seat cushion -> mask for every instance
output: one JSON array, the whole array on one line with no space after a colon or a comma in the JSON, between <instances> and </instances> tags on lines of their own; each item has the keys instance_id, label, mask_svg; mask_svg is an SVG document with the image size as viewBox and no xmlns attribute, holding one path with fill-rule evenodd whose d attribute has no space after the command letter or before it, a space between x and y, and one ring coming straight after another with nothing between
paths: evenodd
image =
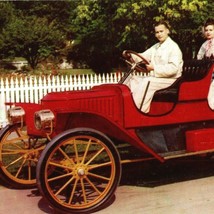
<instances>
[{"instance_id":1,"label":"seat cushion","mask_svg":"<svg viewBox=\"0 0 214 214\"><path fill-rule=\"evenodd\" d=\"M157 92L156 92L153 98L154 101L161 102L176 102L178 99L178 88L170 88L165 90L161 90Z\"/></svg>"}]
</instances>

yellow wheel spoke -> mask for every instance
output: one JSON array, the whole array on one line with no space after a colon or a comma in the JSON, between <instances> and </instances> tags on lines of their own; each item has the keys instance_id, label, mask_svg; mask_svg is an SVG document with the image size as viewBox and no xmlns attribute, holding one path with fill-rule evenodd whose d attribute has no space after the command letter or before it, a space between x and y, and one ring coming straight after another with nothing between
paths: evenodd
<instances>
[{"instance_id":1,"label":"yellow wheel spoke","mask_svg":"<svg viewBox=\"0 0 214 214\"><path fill-rule=\"evenodd\" d=\"M49 162L49 165L57 167L64 169L72 169L70 167L57 163L53 162Z\"/></svg>"},{"instance_id":2,"label":"yellow wheel spoke","mask_svg":"<svg viewBox=\"0 0 214 214\"><path fill-rule=\"evenodd\" d=\"M46 145L41 145L43 146L39 146L38 148L33 149L33 152L42 151L43 151Z\"/></svg>"},{"instance_id":3,"label":"yellow wheel spoke","mask_svg":"<svg viewBox=\"0 0 214 214\"><path fill-rule=\"evenodd\" d=\"M89 165L98 155L102 153L102 150L103 152L105 148L104 147L102 148L89 160L86 164L87 165Z\"/></svg>"},{"instance_id":4,"label":"yellow wheel spoke","mask_svg":"<svg viewBox=\"0 0 214 214\"><path fill-rule=\"evenodd\" d=\"M72 175L72 171L71 173L69 173L58 176L51 178L48 179L48 182L54 181L59 179L67 177Z\"/></svg>"},{"instance_id":5,"label":"yellow wheel spoke","mask_svg":"<svg viewBox=\"0 0 214 214\"><path fill-rule=\"evenodd\" d=\"M71 159L60 147L59 150L65 158L69 160L73 165L74 163L73 159Z\"/></svg>"},{"instance_id":6,"label":"yellow wheel spoke","mask_svg":"<svg viewBox=\"0 0 214 214\"><path fill-rule=\"evenodd\" d=\"M82 162L82 165L85 161L87 154L89 150L89 148L91 144L91 139L90 139L85 150L84 156L83 156L81 164Z\"/></svg>"},{"instance_id":7,"label":"yellow wheel spoke","mask_svg":"<svg viewBox=\"0 0 214 214\"><path fill-rule=\"evenodd\" d=\"M18 177L23 167L26 162L26 159L24 159L17 172L15 176L16 177Z\"/></svg>"},{"instance_id":8,"label":"yellow wheel spoke","mask_svg":"<svg viewBox=\"0 0 214 214\"><path fill-rule=\"evenodd\" d=\"M4 167L7 168L12 165L16 163L21 160L24 156L22 156L12 162L6 166Z\"/></svg>"},{"instance_id":9,"label":"yellow wheel spoke","mask_svg":"<svg viewBox=\"0 0 214 214\"><path fill-rule=\"evenodd\" d=\"M74 176L66 182L55 194L56 197L58 194L60 194L61 190L62 191L73 181L74 177Z\"/></svg>"},{"instance_id":10,"label":"yellow wheel spoke","mask_svg":"<svg viewBox=\"0 0 214 214\"><path fill-rule=\"evenodd\" d=\"M81 185L83 197L85 203L87 203L86 193L84 184L83 179L82 177L80 180L81 181Z\"/></svg>"},{"instance_id":11,"label":"yellow wheel spoke","mask_svg":"<svg viewBox=\"0 0 214 214\"><path fill-rule=\"evenodd\" d=\"M32 173L31 171L32 167L31 162L32 161L28 160L28 180L31 180L31 177Z\"/></svg>"},{"instance_id":12,"label":"yellow wheel spoke","mask_svg":"<svg viewBox=\"0 0 214 214\"><path fill-rule=\"evenodd\" d=\"M88 176L89 175L103 180L110 181L110 178L106 177L96 174L89 172Z\"/></svg>"},{"instance_id":13,"label":"yellow wheel spoke","mask_svg":"<svg viewBox=\"0 0 214 214\"><path fill-rule=\"evenodd\" d=\"M79 158L77 146L75 141L74 144L75 156L78 164L79 162L80 164Z\"/></svg>"},{"instance_id":14,"label":"yellow wheel spoke","mask_svg":"<svg viewBox=\"0 0 214 214\"><path fill-rule=\"evenodd\" d=\"M77 187L78 179L76 179L74 184L73 187L69 200L69 204L71 204L72 200L73 199L76 188Z\"/></svg>"},{"instance_id":15,"label":"yellow wheel spoke","mask_svg":"<svg viewBox=\"0 0 214 214\"><path fill-rule=\"evenodd\" d=\"M89 165L89 169L91 170L92 169L103 167L112 165L112 162L107 162L105 163L97 164Z\"/></svg>"},{"instance_id":16,"label":"yellow wheel spoke","mask_svg":"<svg viewBox=\"0 0 214 214\"><path fill-rule=\"evenodd\" d=\"M7 146L11 145L9 146L13 146L17 148L22 150L23 149L20 145L19 146L17 142L22 143L20 141L22 140L20 139L16 139L18 138L11 140L6 140L3 144L4 147L6 145Z\"/></svg>"},{"instance_id":17,"label":"yellow wheel spoke","mask_svg":"<svg viewBox=\"0 0 214 214\"><path fill-rule=\"evenodd\" d=\"M10 155L21 154L21 153L23 154L27 151L22 149L23 150L16 150L8 149L4 149L3 152L0 153L3 155Z\"/></svg>"},{"instance_id":18,"label":"yellow wheel spoke","mask_svg":"<svg viewBox=\"0 0 214 214\"><path fill-rule=\"evenodd\" d=\"M44 146L34 149L29 150L31 149L25 149L21 148L17 149L11 149L3 148L1 154L3 155L10 154L8 155L13 154L27 154L34 153L38 151L41 151L46 147Z\"/></svg>"},{"instance_id":19,"label":"yellow wheel spoke","mask_svg":"<svg viewBox=\"0 0 214 214\"><path fill-rule=\"evenodd\" d=\"M85 178L87 181L96 192L100 195L101 195L101 193L96 187L90 180L88 177Z\"/></svg>"}]
</instances>

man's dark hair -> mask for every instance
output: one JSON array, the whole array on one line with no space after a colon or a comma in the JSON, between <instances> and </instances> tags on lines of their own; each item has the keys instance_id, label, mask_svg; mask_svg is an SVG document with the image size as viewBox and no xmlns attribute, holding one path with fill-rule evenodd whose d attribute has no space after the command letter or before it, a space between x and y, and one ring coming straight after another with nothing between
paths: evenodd
<instances>
[{"instance_id":1,"label":"man's dark hair","mask_svg":"<svg viewBox=\"0 0 214 214\"><path fill-rule=\"evenodd\" d=\"M169 25L168 21L164 20L160 20L160 21L155 22L153 26L154 28L160 25L164 25L168 30L171 30L171 26Z\"/></svg>"}]
</instances>

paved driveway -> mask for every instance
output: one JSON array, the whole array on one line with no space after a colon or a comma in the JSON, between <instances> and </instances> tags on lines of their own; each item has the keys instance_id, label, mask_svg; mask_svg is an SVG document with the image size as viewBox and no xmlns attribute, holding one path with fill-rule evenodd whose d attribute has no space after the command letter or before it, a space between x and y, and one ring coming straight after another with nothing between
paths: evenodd
<instances>
[{"instance_id":1,"label":"paved driveway","mask_svg":"<svg viewBox=\"0 0 214 214\"><path fill-rule=\"evenodd\" d=\"M128 165L124 166L124 171L121 183L116 192L114 200L111 205L96 213L101 214L210 214L214 213L214 174L213 165L214 161L202 160L191 160L183 161L177 160L168 164L160 165L156 163L152 163L151 165L145 165L142 170L142 166L132 167L131 166L132 172L127 173ZM0 213L15 214L27 214L54 213L52 210L38 192L37 189L25 190L13 190L0 186Z\"/></svg>"}]
</instances>

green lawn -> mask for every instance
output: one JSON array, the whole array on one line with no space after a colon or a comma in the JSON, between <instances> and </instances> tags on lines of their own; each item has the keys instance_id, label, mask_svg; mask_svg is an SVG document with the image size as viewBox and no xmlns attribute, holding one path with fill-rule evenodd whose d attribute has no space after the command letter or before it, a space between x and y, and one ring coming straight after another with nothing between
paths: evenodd
<instances>
[{"instance_id":1,"label":"green lawn","mask_svg":"<svg viewBox=\"0 0 214 214\"><path fill-rule=\"evenodd\" d=\"M70 74L74 75L79 74L94 74L94 71L91 69L61 69L60 68L59 73L66 74Z\"/></svg>"},{"instance_id":2,"label":"green lawn","mask_svg":"<svg viewBox=\"0 0 214 214\"><path fill-rule=\"evenodd\" d=\"M60 69L55 71L51 70L40 70L26 71L21 71L9 70L1 69L0 71L1 77L11 75L21 74L28 75L42 75L42 74L46 75L50 74L57 75L71 75L88 74L94 74L95 72L91 69Z\"/></svg>"}]
</instances>

